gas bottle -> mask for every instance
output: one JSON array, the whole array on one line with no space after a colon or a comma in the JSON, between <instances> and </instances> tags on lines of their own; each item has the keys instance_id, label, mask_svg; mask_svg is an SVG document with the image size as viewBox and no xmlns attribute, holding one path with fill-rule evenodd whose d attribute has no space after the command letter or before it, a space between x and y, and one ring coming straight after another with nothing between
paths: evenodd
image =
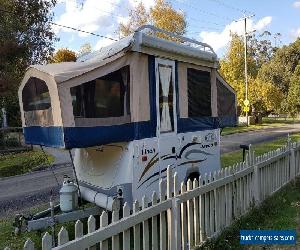
<instances>
[{"instance_id":1,"label":"gas bottle","mask_svg":"<svg viewBox=\"0 0 300 250\"><path fill-rule=\"evenodd\" d=\"M71 178L67 176L64 176L64 179L62 187L60 190L60 208L62 212L69 212L74 210L77 209L78 205L78 188L71 179Z\"/></svg>"}]
</instances>

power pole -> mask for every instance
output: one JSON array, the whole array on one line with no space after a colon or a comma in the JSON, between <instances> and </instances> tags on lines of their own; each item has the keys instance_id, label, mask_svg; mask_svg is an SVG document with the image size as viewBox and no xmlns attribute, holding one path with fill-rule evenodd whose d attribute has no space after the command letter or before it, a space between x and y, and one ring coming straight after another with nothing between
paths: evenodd
<instances>
[{"instance_id":1,"label":"power pole","mask_svg":"<svg viewBox=\"0 0 300 250\"><path fill-rule=\"evenodd\" d=\"M247 62L247 18L245 15L244 20L244 58L245 74L245 100L248 100L248 78L247 73L248 75ZM247 126L249 125L248 118L248 110L246 110L246 122Z\"/></svg>"},{"instance_id":2,"label":"power pole","mask_svg":"<svg viewBox=\"0 0 300 250\"><path fill-rule=\"evenodd\" d=\"M243 15L245 16L243 18L236 21L237 22L243 20L244 22L244 65L245 83L245 96L244 105L247 106L249 105L248 96L248 76L247 59L247 35L248 37L247 28L247 19L253 17L254 15L254 14L250 16ZM250 112L246 109L245 111L246 115L246 122L247 126L249 125L248 116L248 112Z\"/></svg>"}]
</instances>

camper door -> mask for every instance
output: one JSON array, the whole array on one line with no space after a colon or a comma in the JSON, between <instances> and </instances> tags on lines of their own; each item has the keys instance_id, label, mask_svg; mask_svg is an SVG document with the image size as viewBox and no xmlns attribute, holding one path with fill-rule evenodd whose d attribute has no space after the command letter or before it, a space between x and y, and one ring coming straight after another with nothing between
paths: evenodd
<instances>
[{"instance_id":1,"label":"camper door","mask_svg":"<svg viewBox=\"0 0 300 250\"><path fill-rule=\"evenodd\" d=\"M160 174L160 178L164 178L166 175L166 171L169 164L173 169L176 167L177 150L178 146L177 131L177 123L176 100L175 75L175 62L173 61L156 58L155 64L156 80L156 99L157 121L157 131L159 159Z\"/></svg>"}]
</instances>

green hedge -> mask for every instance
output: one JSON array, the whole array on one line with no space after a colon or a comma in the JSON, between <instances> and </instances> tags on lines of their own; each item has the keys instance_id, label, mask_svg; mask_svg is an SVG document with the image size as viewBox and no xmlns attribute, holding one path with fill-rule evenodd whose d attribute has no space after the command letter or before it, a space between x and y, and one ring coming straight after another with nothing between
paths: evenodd
<instances>
[{"instance_id":1,"label":"green hedge","mask_svg":"<svg viewBox=\"0 0 300 250\"><path fill-rule=\"evenodd\" d=\"M34 151L30 151L18 153L13 153L0 156L0 177L5 177L17 175L26 173L31 171L40 166L46 165L50 165L53 161L54 159L53 157L49 155L45 155L41 150L32 150Z\"/></svg>"}]
</instances>

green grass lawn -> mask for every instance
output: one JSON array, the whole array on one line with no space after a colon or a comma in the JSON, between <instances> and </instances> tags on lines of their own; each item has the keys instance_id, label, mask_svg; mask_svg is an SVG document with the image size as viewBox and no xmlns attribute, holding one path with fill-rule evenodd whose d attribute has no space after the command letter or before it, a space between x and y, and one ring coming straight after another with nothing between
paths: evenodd
<instances>
[{"instance_id":1,"label":"green grass lawn","mask_svg":"<svg viewBox=\"0 0 300 250\"><path fill-rule=\"evenodd\" d=\"M255 152L255 156L261 155L265 153L276 149L285 145L286 145L287 141L287 137L283 137L266 143L257 144L252 146L252 148ZM236 163L242 161L242 150L232 152L221 155L221 163L222 167L226 167L231 166ZM290 136L292 141L299 141L300 139L300 133L295 133L297 134L293 134Z\"/></svg>"},{"instance_id":2,"label":"green grass lawn","mask_svg":"<svg viewBox=\"0 0 300 250\"><path fill-rule=\"evenodd\" d=\"M9 218L4 218L0 219L0 249L4 249L6 247L10 247L11 250L23 249L23 246L28 237L29 238L34 241L36 250L37 249L41 249L41 244L40 240L42 236L40 232L25 232L19 235L15 236L14 233L13 220L15 219L12 217L7 217ZM47 205L42 205L44 206L40 206L32 208L26 212L25 213L26 215L40 211L47 208Z\"/></svg>"},{"instance_id":3,"label":"green grass lawn","mask_svg":"<svg viewBox=\"0 0 300 250\"><path fill-rule=\"evenodd\" d=\"M300 249L300 179L298 176L297 182L289 184L281 190L265 200L260 206L255 208L250 212L237 221L223 232L217 239L208 243L200 249L223 249L221 250L232 249ZM257 229L274 230L297 229L297 246L293 248L286 246L255 246L255 248L251 248L250 245L239 245L239 231L243 229L246 230Z\"/></svg>"},{"instance_id":4,"label":"green grass lawn","mask_svg":"<svg viewBox=\"0 0 300 250\"><path fill-rule=\"evenodd\" d=\"M29 172L33 170L37 167L43 165L47 165L51 164L54 160L55 159L51 156L46 154L46 155L40 150L35 150L31 151L27 151L18 153L11 153L3 155L0 155L0 177L5 177L17 175L22 174Z\"/></svg>"},{"instance_id":5,"label":"green grass lawn","mask_svg":"<svg viewBox=\"0 0 300 250\"><path fill-rule=\"evenodd\" d=\"M29 237L33 241L35 245L35 249L42 249L41 240L43 236L47 230L51 235L51 228L46 229L38 231L30 232L22 232L21 234L17 235L14 234L14 229L13 225L14 217L10 216L12 217L4 218L0 219L0 249L4 249L6 247L10 247L11 250L16 250L23 249L24 244ZM69 234L69 239L74 239L75 234L74 227L74 222L69 222L71 223L66 223L60 224L55 227L56 231L56 237L62 225L66 228ZM29 209L21 213L28 215L36 213L49 208L49 204L45 204L43 205L39 205L35 207ZM87 222L82 220L84 225L84 230L87 234Z\"/></svg>"},{"instance_id":6,"label":"green grass lawn","mask_svg":"<svg viewBox=\"0 0 300 250\"><path fill-rule=\"evenodd\" d=\"M287 125L292 124L300 123L300 120L298 119L286 118L287 119L281 118L276 118L278 119L270 118L263 118L263 122L262 124L252 125L247 126L243 125L235 127L231 127L225 128L222 130L222 135L227 135L236 133L240 133L258 130L268 128L275 127L279 127Z\"/></svg>"}]
</instances>

